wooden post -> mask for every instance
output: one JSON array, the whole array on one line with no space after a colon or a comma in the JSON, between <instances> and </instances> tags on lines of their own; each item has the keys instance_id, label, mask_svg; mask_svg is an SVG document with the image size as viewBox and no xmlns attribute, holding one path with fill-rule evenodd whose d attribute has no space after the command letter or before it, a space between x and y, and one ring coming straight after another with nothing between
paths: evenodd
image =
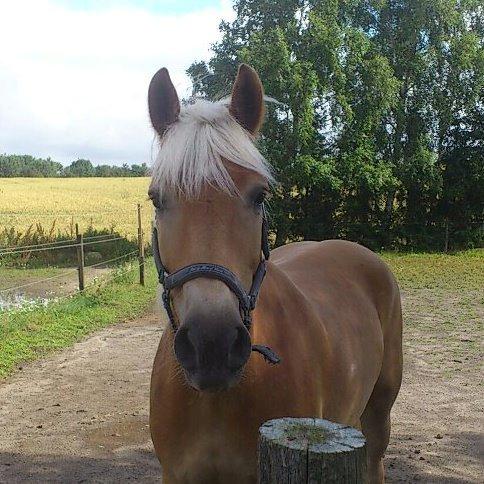
<instances>
[{"instance_id":1,"label":"wooden post","mask_svg":"<svg viewBox=\"0 0 484 484\"><path fill-rule=\"evenodd\" d=\"M83 234L79 232L79 228L76 222L76 230L77 250L78 270L79 288L80 292L84 290L84 255Z\"/></svg>"},{"instance_id":2,"label":"wooden post","mask_svg":"<svg viewBox=\"0 0 484 484\"><path fill-rule=\"evenodd\" d=\"M141 210L141 205L139 204L137 205L138 213L138 250L139 272L139 278L140 284L144 286L145 282L144 256L144 252L143 233L142 229Z\"/></svg>"},{"instance_id":3,"label":"wooden post","mask_svg":"<svg viewBox=\"0 0 484 484\"><path fill-rule=\"evenodd\" d=\"M444 252L446 253L448 252L449 238L449 219L447 218L446 217L445 233Z\"/></svg>"},{"instance_id":4,"label":"wooden post","mask_svg":"<svg viewBox=\"0 0 484 484\"><path fill-rule=\"evenodd\" d=\"M366 482L366 442L361 432L348 426L321 419L309 418L284 418L268 421L259 428L258 477L259 484L277 484L362 483Z\"/></svg>"}]
</instances>

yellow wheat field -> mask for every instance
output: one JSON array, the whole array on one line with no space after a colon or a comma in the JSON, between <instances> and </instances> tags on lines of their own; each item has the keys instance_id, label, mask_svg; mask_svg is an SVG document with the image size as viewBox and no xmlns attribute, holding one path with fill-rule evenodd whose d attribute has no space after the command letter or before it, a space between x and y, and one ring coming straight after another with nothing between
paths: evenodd
<instances>
[{"instance_id":1,"label":"yellow wheat field","mask_svg":"<svg viewBox=\"0 0 484 484\"><path fill-rule=\"evenodd\" d=\"M55 227L62 232L70 232L74 223L78 223L82 232L91 222L94 228L113 228L124 236L137 236L137 203L142 205L142 216L144 232L149 235L152 215L152 205L147 199L149 177L142 178L0 178L0 230L13 227L24 232L30 225L39 223L48 231L55 220Z\"/></svg>"}]
</instances>

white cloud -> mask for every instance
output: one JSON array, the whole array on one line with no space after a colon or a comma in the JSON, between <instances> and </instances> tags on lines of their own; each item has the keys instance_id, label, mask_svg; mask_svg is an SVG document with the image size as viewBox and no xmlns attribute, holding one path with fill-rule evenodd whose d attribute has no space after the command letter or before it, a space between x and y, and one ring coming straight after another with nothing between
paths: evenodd
<instances>
[{"instance_id":1,"label":"white cloud","mask_svg":"<svg viewBox=\"0 0 484 484\"><path fill-rule=\"evenodd\" d=\"M88 158L97 163L150 162L153 137L147 113L146 98L148 85L152 75L161 66L167 66L181 98L189 93L190 83L184 72L193 60L208 59L210 44L219 38L218 25L222 18L229 19L233 16L229 0L223 0L218 8L209 8L180 15L164 15L133 7L104 10L72 10L48 0L4 2L0 0L0 152L50 156L57 161L68 162L79 157Z\"/></svg>"}]
</instances>

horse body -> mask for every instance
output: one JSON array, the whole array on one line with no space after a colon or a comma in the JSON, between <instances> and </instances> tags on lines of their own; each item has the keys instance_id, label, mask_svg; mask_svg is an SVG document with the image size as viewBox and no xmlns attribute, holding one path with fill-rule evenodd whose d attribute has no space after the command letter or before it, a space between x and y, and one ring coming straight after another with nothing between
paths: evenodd
<instances>
[{"instance_id":1,"label":"horse body","mask_svg":"<svg viewBox=\"0 0 484 484\"><path fill-rule=\"evenodd\" d=\"M400 293L387 266L372 252L356 244L342 241L292 243L273 251L269 260L264 202L272 179L270 167L252 142L264 116L263 87L255 70L241 65L229 104L200 101L182 108L166 69L161 69L151 80L148 99L151 121L161 140L160 154L155 165L149 194L156 208L154 239L155 262L165 286L163 301L172 327L164 331L152 370L150 426L155 449L162 466L164 483L252 483L256 481L258 427L267 420L282 417L320 417L361 428L368 442L368 471L371 482L383 482L382 458L389 441L390 411L400 386L402 362ZM258 351L276 363L275 352L283 361L275 367L251 351ZM261 286L265 267L268 271ZM273 351L262 348L269 344Z\"/></svg>"},{"instance_id":2,"label":"horse body","mask_svg":"<svg viewBox=\"0 0 484 484\"><path fill-rule=\"evenodd\" d=\"M383 472L381 460L389 438L389 413L401 382L401 315L399 290L390 271L376 255L359 245L342 241L294 243L274 250L253 318L252 340L270 345L283 359L279 366L270 366L259 356L253 355L245 367L242 382L227 391L216 393L196 392L186 384L173 352L173 334L168 330L164 332L155 361L152 379L150 423L153 441L164 472L164 483L230 482L243 483L256 481L256 454L258 427L268 419L282 417L320 417L361 428L367 437L370 478L374 483L382 480Z\"/></svg>"}]
</instances>

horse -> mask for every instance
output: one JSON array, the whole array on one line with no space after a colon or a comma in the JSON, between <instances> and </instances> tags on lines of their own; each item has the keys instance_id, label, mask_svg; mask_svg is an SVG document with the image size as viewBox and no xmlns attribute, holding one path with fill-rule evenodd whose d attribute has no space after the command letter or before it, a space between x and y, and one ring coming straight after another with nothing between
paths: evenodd
<instances>
[{"instance_id":1,"label":"horse","mask_svg":"<svg viewBox=\"0 0 484 484\"><path fill-rule=\"evenodd\" d=\"M389 268L375 253L356 243L340 240L294 242L268 252L265 200L274 183L273 170L254 144L264 118L265 97L259 76L251 67L241 64L229 99L213 102L199 99L182 107L166 67L159 70L152 79L148 91L149 116L160 141L160 152L153 166L149 194L155 208L153 248L160 279L164 285L163 300L170 324L163 332L153 365L150 398L150 431L165 483L256 483L258 429L266 420L284 417L318 417L360 428L367 441L367 464L369 483L384 482L383 458L390 436L390 411L398 393L402 376L402 318L399 288Z\"/></svg>"}]
</instances>

